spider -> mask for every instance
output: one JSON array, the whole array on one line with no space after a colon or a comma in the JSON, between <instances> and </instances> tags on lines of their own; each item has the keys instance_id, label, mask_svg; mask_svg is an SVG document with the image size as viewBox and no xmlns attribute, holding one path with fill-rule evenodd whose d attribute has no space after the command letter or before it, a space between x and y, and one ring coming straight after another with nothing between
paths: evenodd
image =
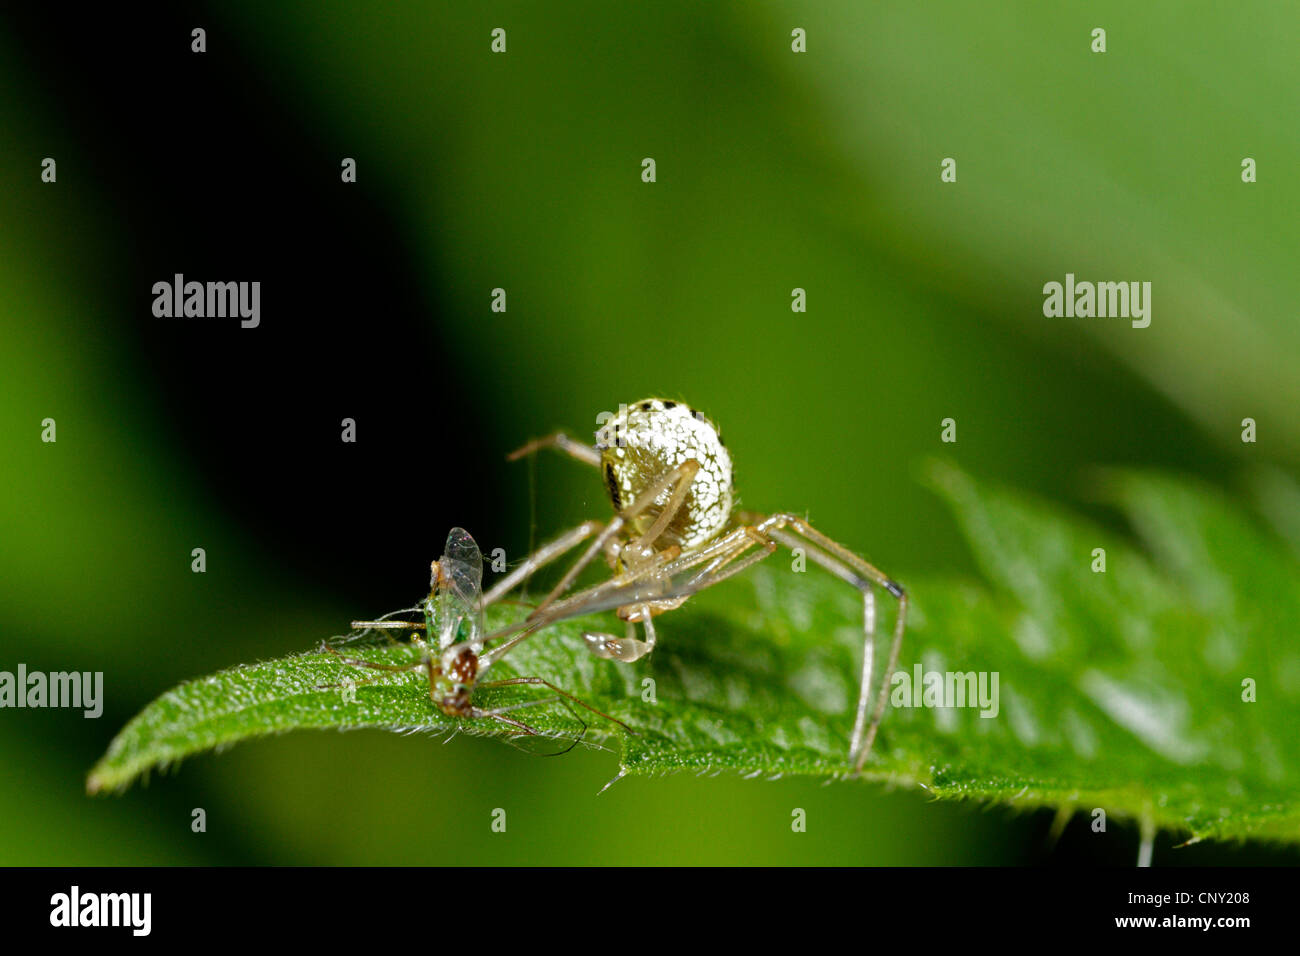
<instances>
[{"instance_id":1,"label":"spider","mask_svg":"<svg viewBox=\"0 0 1300 956\"><path fill-rule=\"evenodd\" d=\"M805 518L782 512L765 515L735 510L731 457L717 427L701 413L683 403L653 397L624 406L596 431L594 447L559 432L531 442L507 456L511 461L550 447L599 470L616 516L606 522L586 521L541 547L485 594L485 604L498 600L541 567L590 539L585 551L523 623L523 632L482 656L488 666L541 623L613 605L625 625L625 636L585 632L588 649L598 657L631 663L654 650L657 635L654 617L680 607L691 595L742 572L775 552L778 546L802 549L809 559L861 591L863 603L863 665L849 753L855 772L860 771L871 751L887 700L890 674L896 665L905 626L908 598L905 589L867 561L812 526ZM881 587L898 601L889 659L873 708L870 703L876 624L875 587ZM609 581L570 598L562 598L585 567L602 554L613 573Z\"/></svg>"},{"instance_id":2,"label":"spider","mask_svg":"<svg viewBox=\"0 0 1300 956\"><path fill-rule=\"evenodd\" d=\"M615 513L609 521L588 520L541 546L481 597L483 607L500 600L535 572L585 542L590 543L545 598L524 619L486 635L473 628L469 640L441 637L437 655L429 651L417 664L390 666L348 660L353 664L385 670L426 670L433 702L448 716L496 718L530 735L536 731L499 710L481 710L470 702L475 687L537 684L629 729L550 683L534 676L485 683L479 677L525 638L557 620L614 608L625 623L624 636L584 631L587 647L597 658L633 662L653 651L658 637L654 617L682 606L691 596L753 566L783 546L802 549L806 557L861 591L863 603L863 664L849 753L856 773L860 771L870 753L887 702L890 674L896 665L904 631L908 598L904 589L877 568L795 515L782 512L765 515L736 510L730 455L716 426L699 411L679 402L651 397L623 407L596 431L594 447L559 432L531 441L508 456L513 461L548 447L599 470ZM875 587L881 587L898 601L888 663L872 708L871 696L876 620ZM569 595L580 573L602 555L612 571L610 579ZM396 621L354 622L354 626L424 628L433 641L432 599L423 606L426 623ZM434 565L434 593L447 586L448 554ZM545 703L538 699L509 708Z\"/></svg>"}]
</instances>

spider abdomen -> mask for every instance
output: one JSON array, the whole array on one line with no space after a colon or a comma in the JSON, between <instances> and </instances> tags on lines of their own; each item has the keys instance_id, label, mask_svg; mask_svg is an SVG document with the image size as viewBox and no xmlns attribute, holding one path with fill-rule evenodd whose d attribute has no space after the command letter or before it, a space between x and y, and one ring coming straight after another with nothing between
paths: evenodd
<instances>
[{"instance_id":1,"label":"spider abdomen","mask_svg":"<svg viewBox=\"0 0 1300 956\"><path fill-rule=\"evenodd\" d=\"M606 489L615 510L622 510L654 483L688 460L695 459L700 467L692 481L685 500L656 544L679 545L684 549L694 548L716 537L730 523L733 501L731 458L716 427L705 416L685 404L663 399L645 399L624 407L596 432L596 446L601 454L601 467ZM674 492L669 486L656 498L655 504L631 520L635 529L642 532L654 522Z\"/></svg>"}]
</instances>

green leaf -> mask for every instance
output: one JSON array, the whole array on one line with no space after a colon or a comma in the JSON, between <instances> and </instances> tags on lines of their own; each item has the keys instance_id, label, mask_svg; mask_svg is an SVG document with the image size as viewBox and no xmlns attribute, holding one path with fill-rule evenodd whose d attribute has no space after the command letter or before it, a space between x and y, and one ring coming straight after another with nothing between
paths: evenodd
<instances>
[{"instance_id":1,"label":"green leaf","mask_svg":"<svg viewBox=\"0 0 1300 956\"><path fill-rule=\"evenodd\" d=\"M1207 489L1167 476L1124 472L1103 475L1104 498L1124 512L1144 546L1057 509L984 487L951 466L934 465L930 482L951 503L988 584L947 579L908 580L913 605L893 696L866 778L923 788L938 799L967 799L1131 817L1199 839L1254 836L1295 841L1300 835L1300 743L1292 720L1300 694L1300 567L1287 549L1245 514ZM564 708L538 687L482 688L474 699L483 708L545 698L549 702L511 712L540 733L617 750L623 773L734 771L757 776L845 774L861 649L861 602L855 590L816 569L796 574L788 555L779 556L659 618L660 641L655 653L631 666L595 659L586 652L581 631L621 627L612 614L561 622L523 642L484 677L542 676L635 729L636 735L579 707ZM87 781L91 792L123 788L145 771L246 738L300 728L374 728L504 735L510 730L500 723L449 718L432 706L422 674L366 671L315 650L276 661L247 665L182 685L153 702L118 735ZM901 685L911 685L917 671L997 674L997 708L902 706ZM356 651L374 662L412 662L418 650L392 642ZM524 612L508 605L489 609L489 626L499 626ZM1105 550L1105 572L1092 570L1098 548ZM1246 701L1244 682L1253 682L1255 701Z\"/></svg>"}]
</instances>

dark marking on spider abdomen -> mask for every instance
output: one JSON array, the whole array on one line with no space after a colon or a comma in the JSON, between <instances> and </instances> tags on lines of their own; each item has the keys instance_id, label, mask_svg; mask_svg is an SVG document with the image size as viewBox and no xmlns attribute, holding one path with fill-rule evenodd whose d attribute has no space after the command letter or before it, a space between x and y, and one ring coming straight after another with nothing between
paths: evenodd
<instances>
[{"instance_id":1,"label":"dark marking on spider abdomen","mask_svg":"<svg viewBox=\"0 0 1300 956\"><path fill-rule=\"evenodd\" d=\"M622 507L618 482L611 464L606 462L603 469L604 479L613 507L616 512L620 511Z\"/></svg>"}]
</instances>

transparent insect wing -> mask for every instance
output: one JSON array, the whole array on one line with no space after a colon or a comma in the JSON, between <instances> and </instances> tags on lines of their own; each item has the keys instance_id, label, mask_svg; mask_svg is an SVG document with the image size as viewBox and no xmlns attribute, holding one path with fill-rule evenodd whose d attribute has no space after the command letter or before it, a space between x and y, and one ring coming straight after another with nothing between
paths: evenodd
<instances>
[{"instance_id":1,"label":"transparent insect wing","mask_svg":"<svg viewBox=\"0 0 1300 956\"><path fill-rule=\"evenodd\" d=\"M439 560L439 571L436 585L438 601L439 646L444 650L461 636L462 625L468 623L469 632L463 637L470 642L478 642L484 634L481 584L483 573L481 552L471 535L462 528L453 528L447 538L443 555Z\"/></svg>"},{"instance_id":2,"label":"transparent insect wing","mask_svg":"<svg viewBox=\"0 0 1300 956\"><path fill-rule=\"evenodd\" d=\"M474 575L473 586L477 590L481 585L483 566L481 552L471 535L463 528L456 527L450 530L445 543L443 559L452 559Z\"/></svg>"}]
</instances>

